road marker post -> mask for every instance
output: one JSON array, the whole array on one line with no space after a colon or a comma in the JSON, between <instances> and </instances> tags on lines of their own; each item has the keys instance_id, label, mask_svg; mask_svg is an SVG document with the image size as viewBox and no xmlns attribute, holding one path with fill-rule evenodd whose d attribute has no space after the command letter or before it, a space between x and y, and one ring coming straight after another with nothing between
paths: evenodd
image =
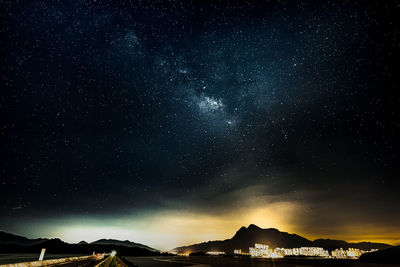
<instances>
[{"instance_id":1,"label":"road marker post","mask_svg":"<svg viewBox=\"0 0 400 267\"><path fill-rule=\"evenodd\" d=\"M39 258L39 261L42 261L44 257L46 249L47 248L42 248Z\"/></svg>"}]
</instances>

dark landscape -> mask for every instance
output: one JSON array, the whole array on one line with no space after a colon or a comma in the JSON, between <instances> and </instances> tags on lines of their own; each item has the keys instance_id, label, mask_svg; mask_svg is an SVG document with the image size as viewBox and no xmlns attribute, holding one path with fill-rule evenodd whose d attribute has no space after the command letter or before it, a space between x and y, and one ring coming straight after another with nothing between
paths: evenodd
<instances>
[{"instance_id":1,"label":"dark landscape","mask_svg":"<svg viewBox=\"0 0 400 267\"><path fill-rule=\"evenodd\" d=\"M398 62L400 47L399 0L47 0L0 0L0 262L11 267L44 267L231 266L271 266L283 267L324 266L375 267L400 265L400 141L400 76Z\"/></svg>"},{"instance_id":2,"label":"dark landscape","mask_svg":"<svg viewBox=\"0 0 400 267\"><path fill-rule=\"evenodd\" d=\"M259 259L244 258L222 257L195 257L127 257L128 260L141 267L166 267L189 266L200 266L204 267L211 266L218 266L227 267L232 266L243 267L247 266L262 267L290 267L311 266L332 267L336 266L353 267L392 267L399 266L398 262L394 264L371 263L367 262L361 262L353 260L329 260L307 259Z\"/></svg>"},{"instance_id":3,"label":"dark landscape","mask_svg":"<svg viewBox=\"0 0 400 267\"><path fill-rule=\"evenodd\" d=\"M359 260L360 262L379 263L395 263L400 264L399 256L400 254L400 246L394 246L392 247L374 252L368 253L361 255L360 259Z\"/></svg>"},{"instance_id":4,"label":"dark landscape","mask_svg":"<svg viewBox=\"0 0 400 267\"><path fill-rule=\"evenodd\" d=\"M77 244L70 244L58 239L45 239L41 238L37 239L31 239L3 232L0 231L0 249L1 253L39 253L42 248L46 248L47 253L52 254L58 254L89 255L94 252L99 253L107 252L108 253L114 250L118 251L119 254L126 256L152 256L161 255L160 252L144 245L131 242L106 239L102 239L91 243L81 242Z\"/></svg>"},{"instance_id":5,"label":"dark landscape","mask_svg":"<svg viewBox=\"0 0 400 267\"><path fill-rule=\"evenodd\" d=\"M0 264L4 264L37 260L38 253L42 248L46 248L47 254L45 259L60 258L74 256L89 255L94 252L99 253L117 251L119 255L133 264L140 266L183 266L201 264L208 266L283 266L363 266L367 263L388 264L399 264L399 252L400 246L392 246L387 244L366 242L356 243L349 243L341 240L319 239L312 241L295 234L290 234L274 229L262 229L254 224L240 228L233 238L222 241L211 241L173 249L169 252L177 253L192 252L190 257L178 257L173 254L158 251L145 245L132 242L128 240L122 241L110 239L102 239L89 243L82 241L76 244L68 244L59 239L48 239L44 238L30 239L0 231ZM287 257L283 259L269 259L251 258L247 256L233 256L233 250L239 248L246 250L255 243L267 244L273 247L286 247L319 246L329 250L340 248L357 248L365 250L378 249L380 251L363 254L359 260L329 259L322 259L298 257ZM205 253L209 251L225 251L227 256L210 256Z\"/></svg>"}]
</instances>

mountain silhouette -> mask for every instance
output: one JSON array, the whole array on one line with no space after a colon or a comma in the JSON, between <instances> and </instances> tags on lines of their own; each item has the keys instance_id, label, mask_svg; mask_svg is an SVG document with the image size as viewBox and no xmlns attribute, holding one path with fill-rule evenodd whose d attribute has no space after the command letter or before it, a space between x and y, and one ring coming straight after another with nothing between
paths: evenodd
<instances>
[{"instance_id":1,"label":"mountain silhouette","mask_svg":"<svg viewBox=\"0 0 400 267\"><path fill-rule=\"evenodd\" d=\"M373 249L384 249L392 246L387 244L382 243L362 242L354 243L350 243L342 240L324 239L317 239L313 241L313 246L320 247L322 247L328 250L333 250L337 248L341 248L345 249L352 248L356 248L367 251Z\"/></svg>"},{"instance_id":2,"label":"mountain silhouette","mask_svg":"<svg viewBox=\"0 0 400 267\"><path fill-rule=\"evenodd\" d=\"M120 255L131 256L147 256L160 255L160 252L153 248L126 240L127 241L122 241L110 239L101 239L89 244L83 240L77 244L69 244L57 238L53 239L45 239L41 238L35 239L30 239L20 236L0 231L0 251L3 253L39 253L42 248L46 248L46 253L61 254L91 254L94 252L110 252L113 250L117 250Z\"/></svg>"},{"instance_id":3,"label":"mountain silhouette","mask_svg":"<svg viewBox=\"0 0 400 267\"><path fill-rule=\"evenodd\" d=\"M7 244L20 245L25 246L32 245L44 242L45 241L49 239L42 238L32 239L28 239L28 238L16 235L2 231L0 231L0 244Z\"/></svg>"},{"instance_id":4,"label":"mountain silhouette","mask_svg":"<svg viewBox=\"0 0 400 267\"><path fill-rule=\"evenodd\" d=\"M350 243L341 240L319 239L312 241L296 234L290 234L286 232L282 232L274 228L263 229L251 223L247 228L243 226L238 230L232 238L221 241L210 241L192 245L174 248L170 252L179 253L185 253L213 251L223 251L226 253L233 253L234 249L240 249L243 251L248 251L250 247L254 246L255 243L259 243L268 245L272 248L280 247L283 248L288 248L317 246L329 250L333 250L337 248L343 248L345 249L350 247L363 249L365 250L369 250L373 248L382 249L390 247L389 244L364 242L358 243Z\"/></svg>"},{"instance_id":5,"label":"mountain silhouette","mask_svg":"<svg viewBox=\"0 0 400 267\"><path fill-rule=\"evenodd\" d=\"M132 242L128 240L123 241L112 239L100 239L89 244L94 244L113 245L117 245L129 247L138 247L147 249L152 251L156 251L155 249L145 245L138 243Z\"/></svg>"}]
</instances>

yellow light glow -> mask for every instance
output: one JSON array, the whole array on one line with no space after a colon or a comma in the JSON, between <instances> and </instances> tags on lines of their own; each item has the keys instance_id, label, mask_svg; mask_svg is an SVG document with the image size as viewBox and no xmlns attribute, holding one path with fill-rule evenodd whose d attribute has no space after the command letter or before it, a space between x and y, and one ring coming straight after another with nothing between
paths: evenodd
<instances>
[{"instance_id":1,"label":"yellow light glow","mask_svg":"<svg viewBox=\"0 0 400 267\"><path fill-rule=\"evenodd\" d=\"M255 198L246 198L235 208L231 208L223 212L213 213L208 211L166 210L145 214L134 214L112 218L91 219L79 218L64 219L61 223L48 220L44 223L40 223L40 229L47 229L42 233L36 229L31 229L31 231L43 236L56 236L68 242L78 242L82 240L90 242L103 238L129 240L147 245L163 251L167 251L175 247L193 244L211 240L220 240L231 238L240 227L255 224L262 228L274 227L282 231L298 234L310 239L323 238L339 239L349 241L361 241L382 242L392 244L400 243L400 233L398 229L383 228L378 225L356 225L352 224L347 227L343 227L336 229L313 228L307 227L299 223L299 218L306 216L307 208L297 201L280 201L276 199L267 197ZM244 197L241 192L237 197ZM374 235L366 235L366 233L374 233Z\"/></svg>"}]
</instances>

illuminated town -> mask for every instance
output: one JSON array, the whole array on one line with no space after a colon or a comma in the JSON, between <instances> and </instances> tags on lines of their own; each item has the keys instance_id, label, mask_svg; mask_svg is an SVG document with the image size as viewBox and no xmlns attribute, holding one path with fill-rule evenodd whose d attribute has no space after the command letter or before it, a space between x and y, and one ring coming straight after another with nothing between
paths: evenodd
<instances>
[{"instance_id":1,"label":"illuminated town","mask_svg":"<svg viewBox=\"0 0 400 267\"><path fill-rule=\"evenodd\" d=\"M249 252L245 252L240 249L235 249L233 254L237 256L248 256L258 258L282 258L286 256L293 256L312 257L316 258L339 259L357 259L364 253L377 251L379 249L373 249L369 251L362 250L355 248L350 248L346 249L340 248L334 250L330 252L321 247L311 247L289 248L272 248L265 244L256 243L253 247L249 247ZM210 256L223 256L227 254L222 251L209 251L205 253ZM190 253L184 253L182 254L176 254L182 256L190 256Z\"/></svg>"},{"instance_id":2,"label":"illuminated town","mask_svg":"<svg viewBox=\"0 0 400 267\"><path fill-rule=\"evenodd\" d=\"M366 251L354 248L349 248L345 251L343 248L337 249L331 252L320 247L311 247L289 248L279 248L271 249L268 245L255 243L254 247L249 247L249 253L244 253L239 249L235 249L234 252L235 255L250 255L251 257L274 258L282 258L285 256L302 256L323 258L344 259L358 259L363 253L376 251L376 248L370 251Z\"/></svg>"}]
</instances>

